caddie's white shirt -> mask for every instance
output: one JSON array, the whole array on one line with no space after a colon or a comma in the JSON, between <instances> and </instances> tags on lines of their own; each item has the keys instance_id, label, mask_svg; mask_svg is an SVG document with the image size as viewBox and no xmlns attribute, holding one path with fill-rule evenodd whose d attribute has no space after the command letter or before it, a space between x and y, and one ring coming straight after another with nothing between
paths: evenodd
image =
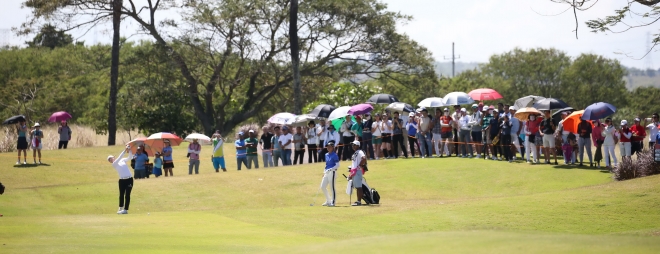
<instances>
[{"instance_id":1,"label":"caddie's white shirt","mask_svg":"<svg viewBox=\"0 0 660 254\"><path fill-rule=\"evenodd\" d=\"M649 138L649 142L655 142L655 139L659 131L658 128L657 123L652 123L648 125L647 124L647 129L649 129L649 134L650 132Z\"/></svg>"},{"instance_id":2,"label":"caddie's white shirt","mask_svg":"<svg viewBox=\"0 0 660 254\"><path fill-rule=\"evenodd\" d=\"M126 162L131 158L132 158L132 153L129 152L129 156L126 158L122 158L125 153L125 150L121 152L121 153L118 157L117 156L112 164L112 165L118 173L120 179L124 179L132 177L131 171L130 170Z\"/></svg>"},{"instance_id":3,"label":"caddie's white shirt","mask_svg":"<svg viewBox=\"0 0 660 254\"><path fill-rule=\"evenodd\" d=\"M362 150L358 150L354 155L352 159L353 159L351 168L358 168L359 165L362 157L365 157L365 155L363 151Z\"/></svg>"},{"instance_id":4,"label":"caddie's white shirt","mask_svg":"<svg viewBox=\"0 0 660 254\"><path fill-rule=\"evenodd\" d=\"M283 145L285 144L293 139L293 135L289 133L289 134L279 136L279 140L283 146L282 149L293 149L293 143L292 141L289 145L285 146Z\"/></svg>"}]
</instances>

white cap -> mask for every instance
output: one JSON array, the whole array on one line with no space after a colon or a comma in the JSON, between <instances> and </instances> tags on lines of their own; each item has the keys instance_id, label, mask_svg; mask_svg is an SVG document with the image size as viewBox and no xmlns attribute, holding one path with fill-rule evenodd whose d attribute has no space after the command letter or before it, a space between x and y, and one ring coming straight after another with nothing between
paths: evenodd
<instances>
[{"instance_id":1,"label":"white cap","mask_svg":"<svg viewBox=\"0 0 660 254\"><path fill-rule=\"evenodd\" d=\"M472 104L471 108L472 106L472 108L476 108L479 106L476 104Z\"/></svg>"},{"instance_id":2,"label":"white cap","mask_svg":"<svg viewBox=\"0 0 660 254\"><path fill-rule=\"evenodd\" d=\"M415 115L415 113L411 112L409 113L409 117L414 117Z\"/></svg>"},{"instance_id":3,"label":"white cap","mask_svg":"<svg viewBox=\"0 0 660 254\"><path fill-rule=\"evenodd\" d=\"M509 110L516 110L515 106L511 106L510 105Z\"/></svg>"},{"instance_id":4,"label":"white cap","mask_svg":"<svg viewBox=\"0 0 660 254\"><path fill-rule=\"evenodd\" d=\"M109 159L114 158L114 156L113 155L109 155L107 158L107 160L111 160Z\"/></svg>"},{"instance_id":5,"label":"white cap","mask_svg":"<svg viewBox=\"0 0 660 254\"><path fill-rule=\"evenodd\" d=\"M449 111L449 109L448 108L444 108L443 112L444 111Z\"/></svg>"},{"instance_id":6,"label":"white cap","mask_svg":"<svg viewBox=\"0 0 660 254\"><path fill-rule=\"evenodd\" d=\"M634 120L635 122L639 122L642 120L639 118L635 118Z\"/></svg>"},{"instance_id":7,"label":"white cap","mask_svg":"<svg viewBox=\"0 0 660 254\"><path fill-rule=\"evenodd\" d=\"M351 144L359 146L361 145L359 141L355 140L356 141L351 142Z\"/></svg>"},{"instance_id":8,"label":"white cap","mask_svg":"<svg viewBox=\"0 0 660 254\"><path fill-rule=\"evenodd\" d=\"M33 127L40 127L40 125L37 121L37 123L35 123Z\"/></svg>"},{"instance_id":9,"label":"white cap","mask_svg":"<svg viewBox=\"0 0 660 254\"><path fill-rule=\"evenodd\" d=\"M489 107L488 106L484 106L482 111L488 111L489 109Z\"/></svg>"},{"instance_id":10,"label":"white cap","mask_svg":"<svg viewBox=\"0 0 660 254\"><path fill-rule=\"evenodd\" d=\"M249 133L254 133L256 131L253 130L249 130Z\"/></svg>"},{"instance_id":11,"label":"white cap","mask_svg":"<svg viewBox=\"0 0 660 254\"><path fill-rule=\"evenodd\" d=\"M628 124L627 120L622 120L621 122L621 126L627 125Z\"/></svg>"},{"instance_id":12,"label":"white cap","mask_svg":"<svg viewBox=\"0 0 660 254\"><path fill-rule=\"evenodd\" d=\"M460 112L461 111L462 112L466 112L467 111L466 108L461 108Z\"/></svg>"}]
</instances>

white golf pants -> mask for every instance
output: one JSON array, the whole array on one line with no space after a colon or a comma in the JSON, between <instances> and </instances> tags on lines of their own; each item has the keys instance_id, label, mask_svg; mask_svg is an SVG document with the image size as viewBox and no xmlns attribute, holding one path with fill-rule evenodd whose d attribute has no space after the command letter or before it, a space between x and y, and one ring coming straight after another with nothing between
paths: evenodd
<instances>
[{"instance_id":1,"label":"white golf pants","mask_svg":"<svg viewBox=\"0 0 660 254\"><path fill-rule=\"evenodd\" d=\"M335 204L336 194L335 186L336 178L336 171L331 170L325 172L322 180L321 187L321 188L325 195L326 199L326 204L330 204L334 205ZM328 185L330 185L330 190L330 194L328 190Z\"/></svg>"},{"instance_id":2,"label":"white golf pants","mask_svg":"<svg viewBox=\"0 0 660 254\"><path fill-rule=\"evenodd\" d=\"M529 161L533 161L537 162L539 161L539 154L538 149L537 149L535 144L530 142L529 141L529 136L527 136L525 140L525 145L526 151L525 149L526 155L526 159L529 163ZM533 155L533 160L530 157L530 153L534 154Z\"/></svg>"},{"instance_id":3,"label":"white golf pants","mask_svg":"<svg viewBox=\"0 0 660 254\"><path fill-rule=\"evenodd\" d=\"M605 158L605 163L606 167L615 166L618 164L616 155L615 154L615 145L603 145L602 150L603 148L603 155ZM610 163L610 157L613 161L613 164Z\"/></svg>"}]
</instances>

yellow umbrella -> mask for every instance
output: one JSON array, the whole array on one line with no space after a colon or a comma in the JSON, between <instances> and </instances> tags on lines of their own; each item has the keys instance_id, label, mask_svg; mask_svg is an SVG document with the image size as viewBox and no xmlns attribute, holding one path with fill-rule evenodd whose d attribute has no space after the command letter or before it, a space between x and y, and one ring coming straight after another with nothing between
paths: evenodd
<instances>
[{"instance_id":1,"label":"yellow umbrella","mask_svg":"<svg viewBox=\"0 0 660 254\"><path fill-rule=\"evenodd\" d=\"M530 107L526 107L519 110L515 113L514 117L522 121L527 121L529 116L532 115L542 115L540 111L539 112L536 108Z\"/></svg>"}]
</instances>

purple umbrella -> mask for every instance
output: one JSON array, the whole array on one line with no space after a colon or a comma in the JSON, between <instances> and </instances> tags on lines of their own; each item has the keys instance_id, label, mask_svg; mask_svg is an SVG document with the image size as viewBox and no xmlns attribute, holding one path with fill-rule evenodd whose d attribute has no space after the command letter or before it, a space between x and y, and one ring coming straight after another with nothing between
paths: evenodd
<instances>
[{"instance_id":1,"label":"purple umbrella","mask_svg":"<svg viewBox=\"0 0 660 254\"><path fill-rule=\"evenodd\" d=\"M50 122L54 122L65 121L72 118L72 116L68 113L64 111L59 111L61 112L56 112L52 114L48 120Z\"/></svg>"},{"instance_id":2,"label":"purple umbrella","mask_svg":"<svg viewBox=\"0 0 660 254\"><path fill-rule=\"evenodd\" d=\"M373 110L373 106L365 103L366 104L361 104L355 105L350 108L348 112L348 114L353 115L362 115L370 112Z\"/></svg>"},{"instance_id":3,"label":"purple umbrella","mask_svg":"<svg viewBox=\"0 0 660 254\"><path fill-rule=\"evenodd\" d=\"M616 109L617 108L608 103L602 102L598 102L589 106L585 109L583 114L582 117L583 120L597 120L605 118L615 113Z\"/></svg>"}]
</instances>

